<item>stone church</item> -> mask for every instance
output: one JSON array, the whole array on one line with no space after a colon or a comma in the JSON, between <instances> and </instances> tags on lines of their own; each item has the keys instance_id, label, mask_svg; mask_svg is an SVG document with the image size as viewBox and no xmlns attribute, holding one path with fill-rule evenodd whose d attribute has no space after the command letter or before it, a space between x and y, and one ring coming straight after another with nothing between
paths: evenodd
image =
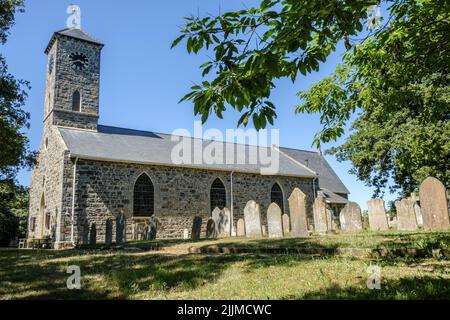
<instances>
[{"instance_id":1,"label":"stone church","mask_svg":"<svg viewBox=\"0 0 450 320\"><path fill-rule=\"evenodd\" d=\"M104 45L78 28L69 28L54 33L45 51L48 58L47 68L43 134L37 164L32 173L30 199L28 237L35 239L51 239L55 249L94 242L100 243L121 242L146 239L138 229L150 221L157 221L157 238L183 238L186 229L190 231L195 217L201 217L203 222L203 232L214 208L231 208L234 225L243 215L244 208L249 199L260 203L263 223L266 210L272 202L278 203L284 213L289 214L288 199L294 188L298 188L307 195L309 223L312 227L312 202L319 191L326 196L328 206L338 215L340 208L347 203L349 192L320 152L314 152L274 147L269 149L279 157L279 168L276 175L262 175L258 165L242 164L175 164L170 157L175 144L173 135L99 125L99 96L101 51ZM201 144L207 146L211 141L201 140ZM244 149L261 148L247 145ZM233 149L238 144L230 144Z\"/></svg>"}]
</instances>

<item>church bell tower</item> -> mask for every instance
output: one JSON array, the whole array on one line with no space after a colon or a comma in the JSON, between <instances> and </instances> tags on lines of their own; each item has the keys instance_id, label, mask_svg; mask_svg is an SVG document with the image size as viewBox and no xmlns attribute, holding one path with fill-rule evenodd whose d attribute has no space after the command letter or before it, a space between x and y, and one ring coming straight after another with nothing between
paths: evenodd
<instances>
[{"instance_id":1,"label":"church bell tower","mask_svg":"<svg viewBox=\"0 0 450 320\"><path fill-rule=\"evenodd\" d=\"M102 44L83 31L77 25L54 33L45 51L48 57L44 119L45 126L51 125L92 130L97 130L99 114L99 100L100 66Z\"/></svg>"}]
</instances>

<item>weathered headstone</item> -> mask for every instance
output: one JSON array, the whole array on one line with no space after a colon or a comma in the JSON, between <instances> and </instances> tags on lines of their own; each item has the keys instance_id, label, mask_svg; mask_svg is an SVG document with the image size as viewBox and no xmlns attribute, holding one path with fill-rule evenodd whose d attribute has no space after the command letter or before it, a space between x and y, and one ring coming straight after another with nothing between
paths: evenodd
<instances>
[{"instance_id":1,"label":"weathered headstone","mask_svg":"<svg viewBox=\"0 0 450 320\"><path fill-rule=\"evenodd\" d=\"M198 216L196 216L193 221L192 232L192 238L195 242L196 241L200 240L201 234L202 218Z\"/></svg>"},{"instance_id":2,"label":"weathered headstone","mask_svg":"<svg viewBox=\"0 0 450 320\"><path fill-rule=\"evenodd\" d=\"M420 185L420 202L424 228L427 230L441 230L450 228L450 222L448 208L448 202L446 189L440 181L433 177L429 177Z\"/></svg>"},{"instance_id":3,"label":"weathered headstone","mask_svg":"<svg viewBox=\"0 0 450 320\"><path fill-rule=\"evenodd\" d=\"M402 231L414 231L418 228L417 224L416 215L414 207L415 203L410 199L403 199L403 200L395 202L396 209L397 213L397 230Z\"/></svg>"},{"instance_id":4,"label":"weathered headstone","mask_svg":"<svg viewBox=\"0 0 450 320\"><path fill-rule=\"evenodd\" d=\"M328 221L328 214L326 204L326 199L323 193L322 192L318 192L318 194L315 200L313 207L314 220L315 232L321 234L326 233L328 230L327 219Z\"/></svg>"},{"instance_id":5,"label":"weathered headstone","mask_svg":"<svg viewBox=\"0 0 450 320\"><path fill-rule=\"evenodd\" d=\"M148 232L148 240L155 240L157 237L157 231L159 222L157 218L153 217L151 217L149 221Z\"/></svg>"},{"instance_id":6,"label":"weathered headstone","mask_svg":"<svg viewBox=\"0 0 450 320\"><path fill-rule=\"evenodd\" d=\"M389 230L387 218L385 210L385 202L381 199L371 199L368 203L368 212L370 231L384 231Z\"/></svg>"},{"instance_id":7,"label":"weathered headstone","mask_svg":"<svg viewBox=\"0 0 450 320\"><path fill-rule=\"evenodd\" d=\"M285 236L289 235L290 231L290 219L289 215L285 214L282 217L283 232L284 236Z\"/></svg>"},{"instance_id":8,"label":"weathered headstone","mask_svg":"<svg viewBox=\"0 0 450 320\"><path fill-rule=\"evenodd\" d=\"M328 231L336 230L337 229L333 228L333 210L332 210L328 208L326 209L327 215L327 227Z\"/></svg>"},{"instance_id":9,"label":"weathered headstone","mask_svg":"<svg viewBox=\"0 0 450 320\"><path fill-rule=\"evenodd\" d=\"M416 219L418 227L422 227L423 225L423 219L419 203L420 200L418 195L414 192L412 192L410 198L407 199L411 200L414 204L414 209L416 217Z\"/></svg>"},{"instance_id":10,"label":"weathered headstone","mask_svg":"<svg viewBox=\"0 0 450 320\"><path fill-rule=\"evenodd\" d=\"M90 228L89 241L90 245L96 245L97 237L97 233L96 224L94 223L92 223Z\"/></svg>"},{"instance_id":11,"label":"weathered headstone","mask_svg":"<svg viewBox=\"0 0 450 320\"><path fill-rule=\"evenodd\" d=\"M279 238L283 237L282 217L282 213L280 208L276 203L272 203L269 207L267 212L268 234L269 238Z\"/></svg>"},{"instance_id":12,"label":"weathered headstone","mask_svg":"<svg viewBox=\"0 0 450 320\"><path fill-rule=\"evenodd\" d=\"M423 217L421 211L420 205L416 203L414 205L415 215L416 213L416 218L418 226L422 227L423 225Z\"/></svg>"},{"instance_id":13,"label":"weathered headstone","mask_svg":"<svg viewBox=\"0 0 450 320\"><path fill-rule=\"evenodd\" d=\"M217 238L218 235L217 234L215 221L213 219L209 219L207 222L206 231L206 238L209 239L213 239Z\"/></svg>"},{"instance_id":14,"label":"weathered headstone","mask_svg":"<svg viewBox=\"0 0 450 320\"><path fill-rule=\"evenodd\" d=\"M341 230L345 232L357 232L363 229L362 221L361 208L357 203L353 202L349 202L345 206L340 213L340 218Z\"/></svg>"},{"instance_id":15,"label":"weathered headstone","mask_svg":"<svg viewBox=\"0 0 450 320\"><path fill-rule=\"evenodd\" d=\"M89 222L86 220L83 225L82 244L89 244L90 240L89 242Z\"/></svg>"},{"instance_id":16,"label":"weathered headstone","mask_svg":"<svg viewBox=\"0 0 450 320\"><path fill-rule=\"evenodd\" d=\"M120 215L116 220L116 243L120 244L124 242L126 238L126 221L124 216L122 215Z\"/></svg>"},{"instance_id":17,"label":"weathered headstone","mask_svg":"<svg viewBox=\"0 0 450 320\"><path fill-rule=\"evenodd\" d=\"M309 237L308 226L307 221L306 196L299 188L295 188L292 193L288 200L289 202L291 230L291 235L295 237Z\"/></svg>"},{"instance_id":18,"label":"weathered headstone","mask_svg":"<svg viewBox=\"0 0 450 320\"><path fill-rule=\"evenodd\" d=\"M215 224L216 232L218 237L224 237L229 236L229 230L231 221L231 215L229 210L225 208L224 210L218 209L220 208L215 208L212 213L212 219L214 220Z\"/></svg>"},{"instance_id":19,"label":"weathered headstone","mask_svg":"<svg viewBox=\"0 0 450 320\"><path fill-rule=\"evenodd\" d=\"M246 235L248 237L261 237L262 235L261 219L260 212L260 206L255 201L251 200L247 204L244 210L244 215Z\"/></svg>"},{"instance_id":20,"label":"weathered headstone","mask_svg":"<svg viewBox=\"0 0 450 320\"><path fill-rule=\"evenodd\" d=\"M188 229L184 229L183 235L183 239L186 240L190 239L189 238L189 231Z\"/></svg>"},{"instance_id":21,"label":"weathered headstone","mask_svg":"<svg viewBox=\"0 0 450 320\"><path fill-rule=\"evenodd\" d=\"M108 219L106 222L105 231L105 243L106 245L110 245L112 244L113 232L113 224L112 220Z\"/></svg>"},{"instance_id":22,"label":"weathered headstone","mask_svg":"<svg viewBox=\"0 0 450 320\"><path fill-rule=\"evenodd\" d=\"M224 208L221 213L222 217L221 222L222 222L221 229L221 233L218 235L221 237L230 237L231 235L231 212L228 208Z\"/></svg>"},{"instance_id":23,"label":"weathered headstone","mask_svg":"<svg viewBox=\"0 0 450 320\"><path fill-rule=\"evenodd\" d=\"M237 223L237 236L240 237L244 237L246 235L245 230L245 223L244 219L239 219Z\"/></svg>"}]
</instances>

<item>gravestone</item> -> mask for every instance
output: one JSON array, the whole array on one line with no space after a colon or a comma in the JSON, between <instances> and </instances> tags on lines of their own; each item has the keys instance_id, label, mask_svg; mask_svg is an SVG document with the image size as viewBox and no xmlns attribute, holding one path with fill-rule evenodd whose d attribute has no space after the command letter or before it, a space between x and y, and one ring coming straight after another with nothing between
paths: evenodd
<instances>
[{"instance_id":1,"label":"gravestone","mask_svg":"<svg viewBox=\"0 0 450 320\"><path fill-rule=\"evenodd\" d=\"M237 223L237 236L240 237L244 237L246 235L245 230L245 223L244 219L239 219Z\"/></svg>"},{"instance_id":2,"label":"gravestone","mask_svg":"<svg viewBox=\"0 0 450 320\"><path fill-rule=\"evenodd\" d=\"M403 199L403 200L395 202L396 209L397 213L397 230L402 231L414 231L418 229L416 215L414 207L415 204L413 200L409 199Z\"/></svg>"},{"instance_id":3,"label":"gravestone","mask_svg":"<svg viewBox=\"0 0 450 320\"><path fill-rule=\"evenodd\" d=\"M196 241L200 240L201 234L202 218L198 216L196 216L193 221L192 232L192 238L195 242Z\"/></svg>"},{"instance_id":4,"label":"gravestone","mask_svg":"<svg viewBox=\"0 0 450 320\"><path fill-rule=\"evenodd\" d=\"M314 202L313 208L314 220L315 232L321 234L326 233L328 230L327 220L329 220L326 204L326 199L323 193L322 192L318 192L318 194Z\"/></svg>"},{"instance_id":5,"label":"gravestone","mask_svg":"<svg viewBox=\"0 0 450 320\"><path fill-rule=\"evenodd\" d=\"M188 229L184 229L183 235L183 239L186 240L190 239L189 238L189 233Z\"/></svg>"},{"instance_id":6,"label":"gravestone","mask_svg":"<svg viewBox=\"0 0 450 320\"><path fill-rule=\"evenodd\" d=\"M262 235L261 219L260 212L260 206L255 201L251 200L247 204L244 210L245 229L247 237L261 237Z\"/></svg>"},{"instance_id":7,"label":"gravestone","mask_svg":"<svg viewBox=\"0 0 450 320\"><path fill-rule=\"evenodd\" d=\"M416 213L416 218L418 226L422 227L423 225L423 217L421 211L420 205L416 203L414 205L415 215Z\"/></svg>"},{"instance_id":8,"label":"gravestone","mask_svg":"<svg viewBox=\"0 0 450 320\"><path fill-rule=\"evenodd\" d=\"M126 221L124 216L122 215L120 215L116 220L116 243L120 244L124 242L126 238Z\"/></svg>"},{"instance_id":9,"label":"gravestone","mask_svg":"<svg viewBox=\"0 0 450 320\"><path fill-rule=\"evenodd\" d=\"M134 241L141 241L148 240L149 232L149 224L147 220L143 221L141 220L139 221L135 221L133 224L134 234L134 238L133 236Z\"/></svg>"},{"instance_id":10,"label":"gravestone","mask_svg":"<svg viewBox=\"0 0 450 320\"><path fill-rule=\"evenodd\" d=\"M288 200L289 201L290 217L290 232L293 237L309 237L308 226L307 221L306 196L299 188L295 188L292 193Z\"/></svg>"},{"instance_id":11,"label":"gravestone","mask_svg":"<svg viewBox=\"0 0 450 320\"><path fill-rule=\"evenodd\" d=\"M327 225L328 231L334 230L333 225L333 211L331 209L327 208L326 210L327 214Z\"/></svg>"},{"instance_id":12,"label":"gravestone","mask_svg":"<svg viewBox=\"0 0 450 320\"><path fill-rule=\"evenodd\" d=\"M420 185L420 203L424 229L429 230L441 230L450 228L450 222L448 208L448 202L446 189L440 181L433 177L429 177Z\"/></svg>"},{"instance_id":13,"label":"gravestone","mask_svg":"<svg viewBox=\"0 0 450 320\"><path fill-rule=\"evenodd\" d=\"M290 231L290 219L289 215L285 214L282 217L283 232L284 236L285 236L289 235Z\"/></svg>"},{"instance_id":14,"label":"gravestone","mask_svg":"<svg viewBox=\"0 0 450 320\"><path fill-rule=\"evenodd\" d=\"M148 232L148 240L155 240L157 237L157 231L159 223L158 219L154 217L151 217L149 221Z\"/></svg>"},{"instance_id":15,"label":"gravestone","mask_svg":"<svg viewBox=\"0 0 450 320\"><path fill-rule=\"evenodd\" d=\"M105 243L106 245L110 245L112 244L113 232L113 224L112 220L108 219L106 222L105 231Z\"/></svg>"},{"instance_id":16,"label":"gravestone","mask_svg":"<svg viewBox=\"0 0 450 320\"><path fill-rule=\"evenodd\" d=\"M83 225L82 244L89 244L89 222L87 221L85 221Z\"/></svg>"},{"instance_id":17,"label":"gravestone","mask_svg":"<svg viewBox=\"0 0 450 320\"><path fill-rule=\"evenodd\" d=\"M357 203L353 202L348 202L340 213L340 218L341 230L345 232L357 232L363 230L362 219L361 208Z\"/></svg>"},{"instance_id":18,"label":"gravestone","mask_svg":"<svg viewBox=\"0 0 450 320\"><path fill-rule=\"evenodd\" d=\"M89 241L90 245L96 245L97 237L97 233L96 224L94 223L92 223L90 228Z\"/></svg>"},{"instance_id":19,"label":"gravestone","mask_svg":"<svg viewBox=\"0 0 450 320\"><path fill-rule=\"evenodd\" d=\"M222 211L222 217L221 221L222 221L220 237L230 237L231 235L231 212L228 208L224 208Z\"/></svg>"},{"instance_id":20,"label":"gravestone","mask_svg":"<svg viewBox=\"0 0 450 320\"><path fill-rule=\"evenodd\" d=\"M206 232L206 238L209 239L214 239L218 237L216 230L215 222L213 219L209 219L207 223Z\"/></svg>"},{"instance_id":21,"label":"gravestone","mask_svg":"<svg viewBox=\"0 0 450 320\"><path fill-rule=\"evenodd\" d=\"M229 229L229 227L230 221L227 219L231 219L231 215L227 216L224 210L218 209L220 208L215 208L212 213L212 219L214 220L215 224L216 231L217 237L225 237L227 233L226 231L227 225ZM229 214L229 210L227 209L227 210Z\"/></svg>"},{"instance_id":22,"label":"gravestone","mask_svg":"<svg viewBox=\"0 0 450 320\"><path fill-rule=\"evenodd\" d=\"M373 231L384 231L389 230L387 218L385 210L385 202L381 199L371 199L368 203L368 214L370 230Z\"/></svg>"},{"instance_id":23,"label":"gravestone","mask_svg":"<svg viewBox=\"0 0 450 320\"><path fill-rule=\"evenodd\" d=\"M423 225L423 219L419 203L419 197L414 191L408 199L410 199L414 204L414 209L416 217L416 219L418 227L422 227Z\"/></svg>"},{"instance_id":24,"label":"gravestone","mask_svg":"<svg viewBox=\"0 0 450 320\"><path fill-rule=\"evenodd\" d=\"M269 207L267 212L268 234L269 238L279 238L283 237L282 215L281 209L280 208L276 203L272 203Z\"/></svg>"}]
</instances>

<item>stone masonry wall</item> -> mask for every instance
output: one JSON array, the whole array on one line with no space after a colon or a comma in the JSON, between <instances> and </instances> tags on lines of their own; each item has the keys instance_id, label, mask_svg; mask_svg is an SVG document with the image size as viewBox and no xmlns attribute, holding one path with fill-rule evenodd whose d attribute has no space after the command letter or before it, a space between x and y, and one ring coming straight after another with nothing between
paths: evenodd
<instances>
[{"instance_id":1,"label":"stone masonry wall","mask_svg":"<svg viewBox=\"0 0 450 320\"><path fill-rule=\"evenodd\" d=\"M131 219L133 215L133 190L135 181L142 173L146 173L152 180L155 192L155 216L161 223L158 233L158 238L182 238L184 229L191 231L194 217L199 215L203 220L203 229L202 236L204 236L206 223L214 208L210 208L210 189L213 182L216 178L220 178L225 185L227 197L227 207L230 207L230 173L195 169L157 166L150 166L83 160L79 159L77 165L75 211L76 222L75 229L75 237L79 243L84 243L88 240L87 232L94 222L97 230L97 242L104 242L107 219L114 221L123 214L127 219L127 240L131 240ZM234 185L234 222L243 217L243 211L246 204L249 200L255 200L260 204L263 224L266 224L266 210L270 204L271 188L276 181L283 188L285 203L285 213L289 212L288 198L295 187L300 188L308 197L308 206L312 216L313 180L291 177L274 177L251 174L234 173L233 177ZM71 212L72 193L71 188L74 160L66 159L63 204L63 212ZM65 231L65 238L69 237L70 227L66 226ZM113 240L116 236L114 225L113 230Z\"/></svg>"},{"instance_id":2,"label":"stone masonry wall","mask_svg":"<svg viewBox=\"0 0 450 320\"><path fill-rule=\"evenodd\" d=\"M62 198L63 166L63 159L65 155L65 149L64 144L60 135L56 128L47 123L44 127L44 132L36 165L33 171L30 186L30 194L29 217L28 236L31 238L38 238L51 237L54 241L58 241L59 234L58 229L60 225ZM45 227L45 219L46 213L50 213L50 228ZM44 210L41 210L41 202L44 198ZM30 223L35 220L34 231Z\"/></svg>"},{"instance_id":3,"label":"stone masonry wall","mask_svg":"<svg viewBox=\"0 0 450 320\"><path fill-rule=\"evenodd\" d=\"M94 44L87 43L77 39L59 36L52 49L55 53L56 62L55 65L55 87L47 90L54 90L54 96L52 106L52 123L56 125L96 130L97 126L99 111L100 66L100 62L101 46ZM70 61L70 54L77 53L84 54L88 59L88 66L83 70L75 70ZM72 100L73 94L77 89L81 95L81 112L72 112Z\"/></svg>"}]
</instances>

